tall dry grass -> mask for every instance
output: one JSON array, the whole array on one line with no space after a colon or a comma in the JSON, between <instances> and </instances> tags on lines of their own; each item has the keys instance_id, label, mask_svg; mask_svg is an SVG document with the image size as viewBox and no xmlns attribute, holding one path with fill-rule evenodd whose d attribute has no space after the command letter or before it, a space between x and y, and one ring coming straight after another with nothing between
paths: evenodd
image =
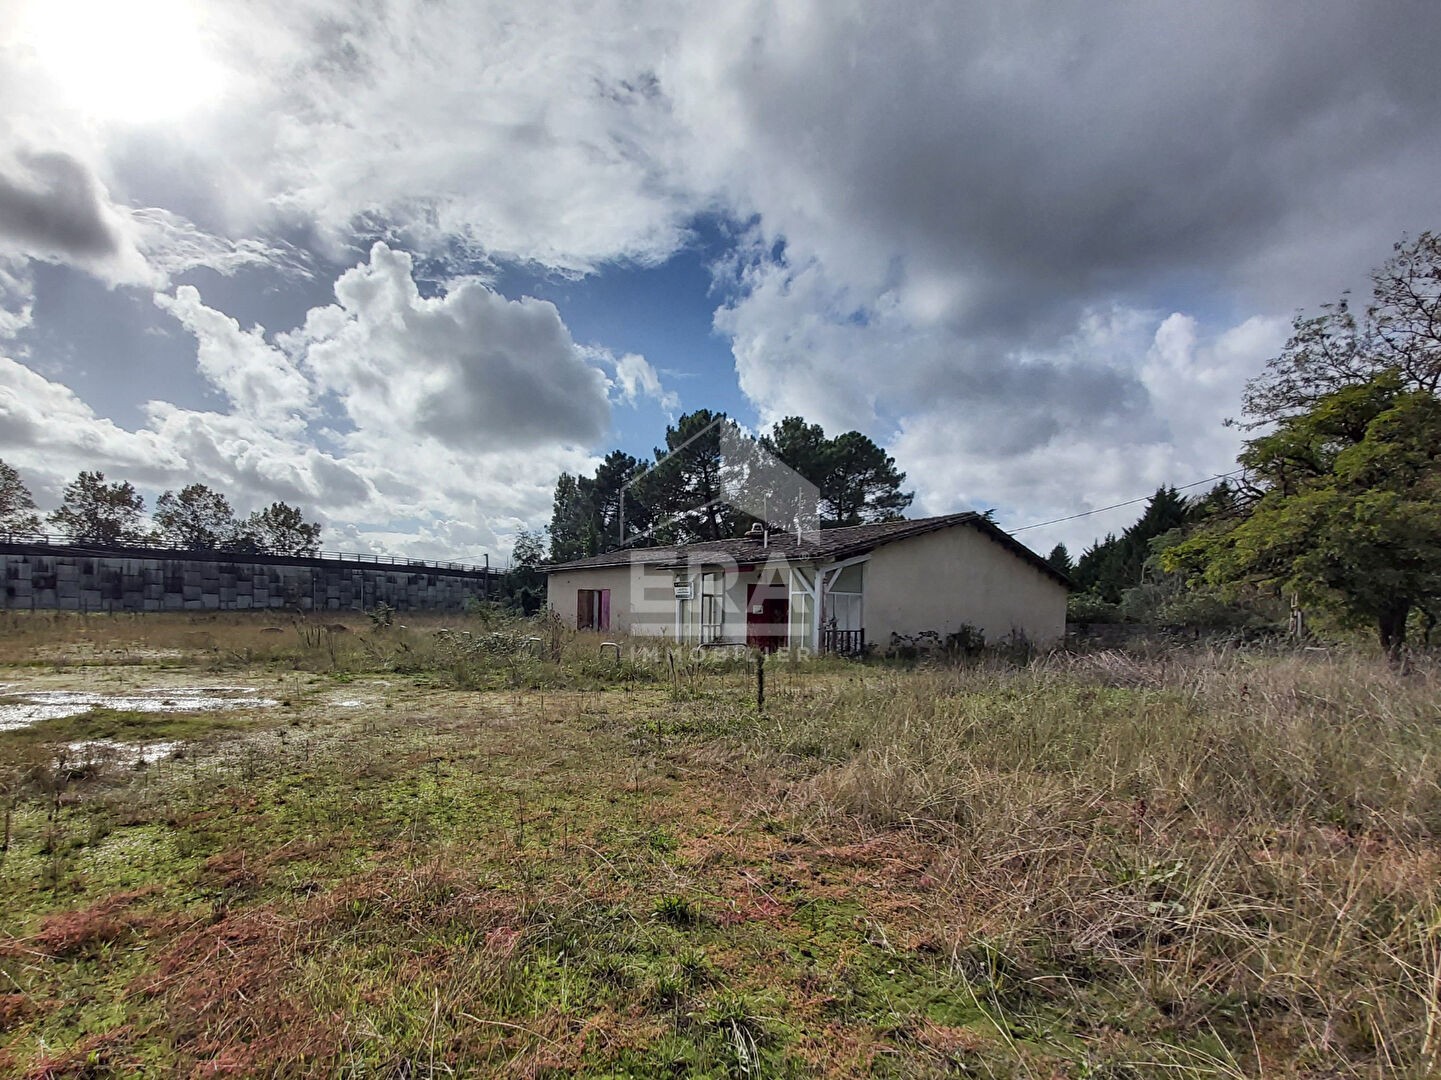
<instances>
[{"instance_id":1,"label":"tall dry grass","mask_svg":"<svg viewBox=\"0 0 1441 1080\"><path fill-rule=\"evenodd\" d=\"M1185 1067L1238 1075L1434 1076L1441 1066L1441 677L1432 663L1403 675L1365 657L1308 653L1263 656L1197 649L1142 658L1120 653L1051 656L1021 670L990 666L915 674L866 670L795 699L746 738L745 753L784 775L785 802L828 823L915 829L935 854L925 870L937 887L927 930L965 977L995 974L997 1009L1023 1013L1040 1001L1099 1019L1093 1036L1103 1046L1108 1025L1145 1036L1155 1060L1128 1063L1139 1069Z\"/></svg>"}]
</instances>

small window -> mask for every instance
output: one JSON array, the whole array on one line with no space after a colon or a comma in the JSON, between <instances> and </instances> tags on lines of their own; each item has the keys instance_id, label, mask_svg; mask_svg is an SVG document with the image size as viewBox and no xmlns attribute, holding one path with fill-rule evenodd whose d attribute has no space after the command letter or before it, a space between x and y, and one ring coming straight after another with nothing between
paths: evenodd
<instances>
[{"instance_id":1,"label":"small window","mask_svg":"<svg viewBox=\"0 0 1441 1080\"><path fill-rule=\"evenodd\" d=\"M577 630L608 630L610 626L610 589L580 589L577 593Z\"/></svg>"}]
</instances>

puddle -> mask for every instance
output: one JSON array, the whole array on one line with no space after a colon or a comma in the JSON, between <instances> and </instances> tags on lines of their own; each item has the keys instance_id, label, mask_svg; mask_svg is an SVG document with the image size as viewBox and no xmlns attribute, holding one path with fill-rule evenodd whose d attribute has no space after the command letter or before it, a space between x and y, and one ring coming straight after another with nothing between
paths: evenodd
<instances>
[{"instance_id":1,"label":"puddle","mask_svg":"<svg viewBox=\"0 0 1441 1080\"><path fill-rule=\"evenodd\" d=\"M95 740L84 742L68 744L67 751L81 764L117 762L133 764L152 764L173 754L182 743L175 741L139 744L108 740Z\"/></svg>"},{"instance_id":2,"label":"puddle","mask_svg":"<svg viewBox=\"0 0 1441 1080\"><path fill-rule=\"evenodd\" d=\"M82 691L15 691L11 684L0 688L6 699L0 706L0 730L24 727L41 721L84 714L94 708L142 712L193 712L255 707L272 707L279 704L275 699L258 697L256 687L193 687L148 689L113 694Z\"/></svg>"},{"instance_id":3,"label":"puddle","mask_svg":"<svg viewBox=\"0 0 1441 1080\"><path fill-rule=\"evenodd\" d=\"M333 708L353 709L375 707L381 705L382 699L372 694L365 694L360 687L352 687L342 690L333 691L326 695L325 704ZM376 681L367 685L365 689L376 686L381 687L389 687L389 683L381 681Z\"/></svg>"}]
</instances>

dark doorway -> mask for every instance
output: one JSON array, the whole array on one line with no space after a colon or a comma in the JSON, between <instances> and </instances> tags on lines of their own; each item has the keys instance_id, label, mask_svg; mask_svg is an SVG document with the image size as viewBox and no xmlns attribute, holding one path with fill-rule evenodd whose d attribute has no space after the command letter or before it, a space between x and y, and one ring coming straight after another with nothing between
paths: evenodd
<instances>
[{"instance_id":1,"label":"dark doorway","mask_svg":"<svg viewBox=\"0 0 1441 1080\"><path fill-rule=\"evenodd\" d=\"M577 592L577 620L576 625L578 630L608 630L610 621L610 589L593 590L580 588Z\"/></svg>"},{"instance_id":2,"label":"dark doorway","mask_svg":"<svg viewBox=\"0 0 1441 1080\"><path fill-rule=\"evenodd\" d=\"M784 582L752 584L748 586L747 599L747 646L767 652L774 652L785 647L788 633L788 611L789 605L788 588Z\"/></svg>"}]
</instances>

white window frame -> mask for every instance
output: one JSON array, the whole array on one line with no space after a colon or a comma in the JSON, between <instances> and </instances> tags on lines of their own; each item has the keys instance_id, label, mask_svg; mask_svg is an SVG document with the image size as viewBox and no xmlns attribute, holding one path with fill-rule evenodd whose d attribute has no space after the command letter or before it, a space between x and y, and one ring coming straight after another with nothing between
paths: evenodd
<instances>
[{"instance_id":1,"label":"white window frame","mask_svg":"<svg viewBox=\"0 0 1441 1080\"><path fill-rule=\"evenodd\" d=\"M818 568L793 565L789 569L790 589L787 626L787 649L814 648L815 629L817 624L817 615L815 607L815 586ZM799 618L797 613L803 613Z\"/></svg>"},{"instance_id":2,"label":"white window frame","mask_svg":"<svg viewBox=\"0 0 1441 1080\"><path fill-rule=\"evenodd\" d=\"M723 641L725 629L724 609L725 605L724 574L719 572L703 572L700 581L701 587L699 600L700 606L699 636L700 643L704 644Z\"/></svg>"}]
</instances>

